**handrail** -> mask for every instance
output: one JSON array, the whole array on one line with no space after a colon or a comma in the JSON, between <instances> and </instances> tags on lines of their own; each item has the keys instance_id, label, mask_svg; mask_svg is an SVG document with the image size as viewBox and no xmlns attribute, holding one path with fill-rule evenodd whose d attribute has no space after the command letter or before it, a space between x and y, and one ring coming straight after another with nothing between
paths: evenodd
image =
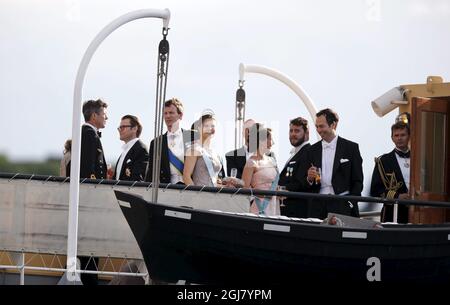
<instances>
[{"instance_id":1,"label":"handrail","mask_svg":"<svg viewBox=\"0 0 450 305\"><path fill-rule=\"evenodd\" d=\"M381 198L379 197L355 196L348 195L342 196L300 192L279 191L239 188L241 189L190 185L170 184L160 183L159 188L164 190L169 189L183 191L200 191L210 193L217 193L235 195L262 196L278 196L303 199L314 199L333 200L333 199L375 203L386 204L403 204L409 206L425 206L450 208L450 202L433 201L406 200ZM0 173L0 179L17 180L33 180L47 182L63 182L67 183L67 177L62 177L51 176L43 175L38 175L11 173ZM143 187L147 188L152 184L147 182L109 180L95 179L83 179L82 184L93 184L97 185L101 184L111 186Z\"/></svg>"}]
</instances>

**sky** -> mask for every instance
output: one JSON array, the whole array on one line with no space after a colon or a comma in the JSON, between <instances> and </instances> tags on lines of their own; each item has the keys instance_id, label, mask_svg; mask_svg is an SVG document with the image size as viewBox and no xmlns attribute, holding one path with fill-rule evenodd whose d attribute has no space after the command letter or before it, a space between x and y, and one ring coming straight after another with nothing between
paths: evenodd
<instances>
[{"instance_id":1,"label":"sky","mask_svg":"<svg viewBox=\"0 0 450 305\"><path fill-rule=\"evenodd\" d=\"M185 113L181 127L189 127L206 108L213 109L217 118L217 131L214 146L222 154L234 148L234 106L239 77L238 68L240 63L266 66L281 72L297 82L311 98L317 109L332 108L339 114L338 135L359 143L364 162L365 192L372 172L374 157L391 150L390 127L398 113L397 109L380 119L371 109L370 102L392 88L404 84L424 83L428 75L438 75L450 81L450 0L344 0L291 0L161 1L39 0L0 0L0 152L13 160L42 160L50 156L61 157L65 140L71 137L73 92L77 70L84 53L95 35L115 18L132 11L147 8L161 9L168 8L171 12L170 28L168 38L171 48L166 98L177 97L185 104ZM103 132L102 141L107 161L115 163L121 152L121 143L116 129L123 114L135 114L145 125L141 138L147 145L153 135L157 53L158 44L162 37L162 22L158 19L140 19L120 27L103 42L91 60L83 86L83 100L101 98L109 104L107 125ZM284 164L291 148L288 138L289 120L300 115L314 124L308 112L298 97L285 85L264 75L245 74L246 116L274 128L275 151L280 169ZM311 142L316 142L317 138L314 128L311 132Z\"/></svg>"}]
</instances>

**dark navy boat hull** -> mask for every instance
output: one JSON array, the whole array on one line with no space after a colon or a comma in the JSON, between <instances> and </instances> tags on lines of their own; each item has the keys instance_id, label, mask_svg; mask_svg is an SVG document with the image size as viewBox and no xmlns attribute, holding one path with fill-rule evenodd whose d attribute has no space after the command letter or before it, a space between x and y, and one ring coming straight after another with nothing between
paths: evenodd
<instances>
[{"instance_id":1,"label":"dark navy boat hull","mask_svg":"<svg viewBox=\"0 0 450 305\"><path fill-rule=\"evenodd\" d=\"M291 283L301 280L343 280L363 282L368 280L367 274L373 275L374 260L379 260L379 273L382 282L450 282L450 225L432 225L424 226L400 225L376 229L356 229L323 225L312 223L228 214L155 204L146 201L137 196L115 191L119 201L128 202L129 206L121 205L122 211L127 220L140 247L151 277L168 282L183 280L196 283L211 284L262 283L266 284Z\"/></svg>"}]
</instances>

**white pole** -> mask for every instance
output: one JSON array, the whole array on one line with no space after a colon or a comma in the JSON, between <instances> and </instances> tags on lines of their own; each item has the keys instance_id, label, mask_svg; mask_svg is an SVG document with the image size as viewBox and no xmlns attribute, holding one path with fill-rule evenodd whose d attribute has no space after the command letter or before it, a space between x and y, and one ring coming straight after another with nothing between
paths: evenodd
<instances>
[{"instance_id":1,"label":"white pole","mask_svg":"<svg viewBox=\"0 0 450 305\"><path fill-rule=\"evenodd\" d=\"M394 223L398 223L398 204L394 204L393 207L393 221Z\"/></svg>"},{"instance_id":2,"label":"white pole","mask_svg":"<svg viewBox=\"0 0 450 305\"><path fill-rule=\"evenodd\" d=\"M244 65L242 62L239 66L239 79L241 82L244 81L244 73L252 73L263 74L278 80L289 87L301 100L306 107L311 117L313 125L315 122L317 109L312 100L305 91L302 87L289 77L278 71L267 67L255 65Z\"/></svg>"},{"instance_id":3,"label":"white pole","mask_svg":"<svg viewBox=\"0 0 450 305\"><path fill-rule=\"evenodd\" d=\"M23 251L20 255L20 261L19 259L20 269L20 285L25 285L25 254Z\"/></svg>"},{"instance_id":4,"label":"white pole","mask_svg":"<svg viewBox=\"0 0 450 305\"><path fill-rule=\"evenodd\" d=\"M167 9L162 10L148 9L144 9L131 12L117 18L100 31L90 44L83 57L78 70L75 83L73 106L72 133L72 149L69 205L68 228L67 255L67 277L68 281L73 282L79 280L76 264L77 257L77 240L78 218L79 194L80 164L81 144L81 121L82 99L82 89L84 79L88 65L95 51L105 38L122 25L134 20L144 18L159 18L163 19L163 27L167 29L169 24L170 16L170 11Z\"/></svg>"}]
</instances>

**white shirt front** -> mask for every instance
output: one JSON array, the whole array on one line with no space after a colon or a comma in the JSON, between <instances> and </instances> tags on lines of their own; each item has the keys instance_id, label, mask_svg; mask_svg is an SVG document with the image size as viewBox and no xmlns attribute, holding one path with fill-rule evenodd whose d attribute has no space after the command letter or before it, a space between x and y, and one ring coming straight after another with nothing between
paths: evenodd
<instances>
[{"instance_id":1,"label":"white shirt front","mask_svg":"<svg viewBox=\"0 0 450 305\"><path fill-rule=\"evenodd\" d=\"M403 179L408 190L409 192L410 188L410 158L401 158L396 152L395 154L396 158L402 173Z\"/></svg>"},{"instance_id":2,"label":"white shirt front","mask_svg":"<svg viewBox=\"0 0 450 305\"><path fill-rule=\"evenodd\" d=\"M167 134L168 147L176 157L184 163L184 147L183 134L181 129L179 128L177 131L173 132L168 131ZM171 179L171 183L175 184L179 182L183 182L182 172L181 174L176 167L169 162L170 166Z\"/></svg>"},{"instance_id":3,"label":"white shirt front","mask_svg":"<svg viewBox=\"0 0 450 305\"><path fill-rule=\"evenodd\" d=\"M119 180L120 175L124 160L129 151L132 147L139 139L140 138L136 138L132 140L131 140L127 143L125 143L122 147L122 153L120 157L117 165L115 179L118 180Z\"/></svg>"},{"instance_id":4,"label":"white shirt front","mask_svg":"<svg viewBox=\"0 0 450 305\"><path fill-rule=\"evenodd\" d=\"M322 158L321 179L321 183L320 194L335 194L334 190L332 186L332 178L334 161L336 150L337 140L337 136L329 143L322 139Z\"/></svg>"}]
</instances>

